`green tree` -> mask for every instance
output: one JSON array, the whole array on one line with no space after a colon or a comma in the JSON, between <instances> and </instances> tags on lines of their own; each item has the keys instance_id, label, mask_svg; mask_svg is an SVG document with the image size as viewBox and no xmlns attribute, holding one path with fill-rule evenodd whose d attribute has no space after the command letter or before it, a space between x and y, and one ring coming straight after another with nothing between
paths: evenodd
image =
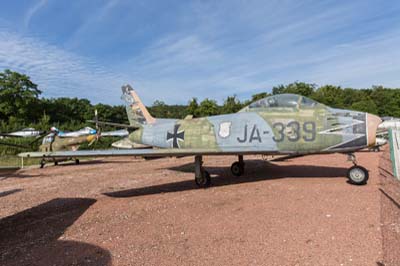
<instances>
[{"instance_id":1,"label":"green tree","mask_svg":"<svg viewBox=\"0 0 400 266\"><path fill-rule=\"evenodd\" d=\"M338 108L343 108L344 106L344 93L340 86L326 85L317 89L313 95L312 96L314 97L311 97L321 103L326 104L326 105Z\"/></svg>"},{"instance_id":2,"label":"green tree","mask_svg":"<svg viewBox=\"0 0 400 266\"><path fill-rule=\"evenodd\" d=\"M50 117L44 112L41 118L38 122L37 126L39 126L36 128L43 130L49 130L51 126L50 125Z\"/></svg>"},{"instance_id":3,"label":"green tree","mask_svg":"<svg viewBox=\"0 0 400 266\"><path fill-rule=\"evenodd\" d=\"M302 82L294 82L296 83L292 83L285 86L283 85L279 85L275 87L273 87L272 91L274 95L277 94L289 93L302 95L308 97L310 97L313 93L316 87L316 85L314 84L310 84Z\"/></svg>"},{"instance_id":4,"label":"green tree","mask_svg":"<svg viewBox=\"0 0 400 266\"><path fill-rule=\"evenodd\" d=\"M266 92L261 92L263 93L260 93L252 95L252 97L249 103L248 101L245 105L246 105L259 100L267 97L271 95Z\"/></svg>"},{"instance_id":5,"label":"green tree","mask_svg":"<svg viewBox=\"0 0 400 266\"><path fill-rule=\"evenodd\" d=\"M216 115L219 113L218 110L218 106L215 100L211 100L207 98L201 102L199 108L199 115L202 117L207 116Z\"/></svg>"},{"instance_id":6,"label":"green tree","mask_svg":"<svg viewBox=\"0 0 400 266\"><path fill-rule=\"evenodd\" d=\"M41 93L36 84L32 82L28 76L7 69L0 73L0 118L3 120L7 120L11 117L25 121L34 121L38 118L36 112L34 112L35 107L39 102L38 98Z\"/></svg>"},{"instance_id":7,"label":"green tree","mask_svg":"<svg viewBox=\"0 0 400 266\"><path fill-rule=\"evenodd\" d=\"M228 96L223 105L221 108L221 113L224 114L235 113L239 111L242 107L242 105L238 99L237 100L236 96Z\"/></svg>"},{"instance_id":8,"label":"green tree","mask_svg":"<svg viewBox=\"0 0 400 266\"><path fill-rule=\"evenodd\" d=\"M400 90L398 89L396 90L385 88L381 86L374 86L371 93L371 98L375 103L378 109L378 114L381 116L391 116L400 117Z\"/></svg>"},{"instance_id":9,"label":"green tree","mask_svg":"<svg viewBox=\"0 0 400 266\"><path fill-rule=\"evenodd\" d=\"M350 109L358 111L367 112L373 114L378 114L378 109L374 101L370 99L368 100L364 100L356 102L352 104Z\"/></svg>"},{"instance_id":10,"label":"green tree","mask_svg":"<svg viewBox=\"0 0 400 266\"><path fill-rule=\"evenodd\" d=\"M168 117L168 106L162 101L156 100L153 104L151 108L149 108L149 112L151 112L152 116L160 118L164 118Z\"/></svg>"},{"instance_id":11,"label":"green tree","mask_svg":"<svg viewBox=\"0 0 400 266\"><path fill-rule=\"evenodd\" d=\"M199 115L199 106L197 98L192 98L192 99L189 103L187 108L187 112L189 115L193 115L194 117L198 117Z\"/></svg>"}]
</instances>

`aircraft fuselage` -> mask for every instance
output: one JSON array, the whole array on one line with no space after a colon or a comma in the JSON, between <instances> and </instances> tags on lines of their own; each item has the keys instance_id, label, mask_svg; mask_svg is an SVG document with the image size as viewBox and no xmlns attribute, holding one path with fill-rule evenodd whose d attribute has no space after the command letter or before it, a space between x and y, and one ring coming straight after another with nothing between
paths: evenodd
<instances>
[{"instance_id":1,"label":"aircraft fuselage","mask_svg":"<svg viewBox=\"0 0 400 266\"><path fill-rule=\"evenodd\" d=\"M368 129L368 125L375 124L380 122L379 118L366 113L331 108L321 105L320 107L306 108L275 108L255 110L245 110L239 113L181 120L169 119L157 119L155 123L146 125L129 135L132 141L160 148L197 149L202 148L213 149L224 152L229 151L238 151L264 153L310 153L346 151L357 150L372 145L372 134L375 145L375 131Z\"/></svg>"}]
</instances>

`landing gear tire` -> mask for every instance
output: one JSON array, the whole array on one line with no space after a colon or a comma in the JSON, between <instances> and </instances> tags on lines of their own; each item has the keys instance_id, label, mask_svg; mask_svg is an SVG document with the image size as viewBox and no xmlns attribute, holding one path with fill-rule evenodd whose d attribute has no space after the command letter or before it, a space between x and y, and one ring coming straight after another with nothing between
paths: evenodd
<instances>
[{"instance_id":1,"label":"landing gear tire","mask_svg":"<svg viewBox=\"0 0 400 266\"><path fill-rule=\"evenodd\" d=\"M40 166L41 169L44 168L45 164L45 160L43 159L42 161L41 159Z\"/></svg>"},{"instance_id":2,"label":"landing gear tire","mask_svg":"<svg viewBox=\"0 0 400 266\"><path fill-rule=\"evenodd\" d=\"M368 170L367 170L363 167L355 165L348 170L347 175L348 178L350 182L351 183L355 185L364 185L367 183L369 176Z\"/></svg>"},{"instance_id":3,"label":"landing gear tire","mask_svg":"<svg viewBox=\"0 0 400 266\"><path fill-rule=\"evenodd\" d=\"M210 175L207 171L203 171L201 177L196 177L195 180L197 186L201 188L205 188L210 186L211 184L211 180Z\"/></svg>"},{"instance_id":4,"label":"landing gear tire","mask_svg":"<svg viewBox=\"0 0 400 266\"><path fill-rule=\"evenodd\" d=\"M55 160L54 165L57 166L58 164L57 160L56 162Z\"/></svg>"},{"instance_id":5,"label":"landing gear tire","mask_svg":"<svg viewBox=\"0 0 400 266\"><path fill-rule=\"evenodd\" d=\"M231 171L234 176L239 176L243 175L244 171L244 165L239 162L234 162L236 163L233 163L231 167Z\"/></svg>"},{"instance_id":6,"label":"landing gear tire","mask_svg":"<svg viewBox=\"0 0 400 266\"><path fill-rule=\"evenodd\" d=\"M77 165L81 164L80 163L79 159L75 159L75 164Z\"/></svg>"}]
</instances>

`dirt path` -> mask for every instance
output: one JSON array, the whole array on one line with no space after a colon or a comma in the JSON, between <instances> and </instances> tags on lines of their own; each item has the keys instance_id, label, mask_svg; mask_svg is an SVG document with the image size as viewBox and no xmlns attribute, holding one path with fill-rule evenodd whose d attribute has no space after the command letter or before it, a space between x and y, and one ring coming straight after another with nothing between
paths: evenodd
<instances>
[{"instance_id":1,"label":"dirt path","mask_svg":"<svg viewBox=\"0 0 400 266\"><path fill-rule=\"evenodd\" d=\"M208 189L196 189L193 179L193 167L191 158L144 161L130 158L120 158L104 161L95 161L82 164L20 171L0 181L0 265L221 265L378 265L382 260L382 238L380 222L379 157L381 153L357 153L359 163L370 170L370 180L368 185L359 187L348 184L344 176L350 164L344 155L320 155L297 158L271 164L255 160L259 157L248 157L246 163L246 175L240 178L231 176L229 168L235 157L205 157L205 166L212 175L214 186Z\"/></svg>"}]
</instances>

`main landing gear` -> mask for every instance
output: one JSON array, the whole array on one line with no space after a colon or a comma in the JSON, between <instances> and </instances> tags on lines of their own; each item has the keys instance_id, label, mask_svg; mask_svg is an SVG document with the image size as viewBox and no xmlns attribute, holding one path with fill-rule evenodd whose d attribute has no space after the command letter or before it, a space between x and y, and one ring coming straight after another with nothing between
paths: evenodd
<instances>
[{"instance_id":1,"label":"main landing gear","mask_svg":"<svg viewBox=\"0 0 400 266\"><path fill-rule=\"evenodd\" d=\"M350 168L349 168L347 172L347 176L350 182L355 185L362 185L366 184L369 178L369 175L368 170L363 167L357 165L355 154L351 153L349 154L348 155L348 161L352 161L354 165Z\"/></svg>"},{"instance_id":2,"label":"main landing gear","mask_svg":"<svg viewBox=\"0 0 400 266\"><path fill-rule=\"evenodd\" d=\"M74 160L76 165L79 165L80 164L80 160L76 158L75 159L71 158L65 158L57 161L56 158L53 158L54 166L56 166L61 162L69 160ZM46 163L47 162L45 158L42 158L41 162L40 160L40 168L44 168L44 167Z\"/></svg>"},{"instance_id":3,"label":"main landing gear","mask_svg":"<svg viewBox=\"0 0 400 266\"><path fill-rule=\"evenodd\" d=\"M203 167L202 155L198 155L196 156L195 157L195 182L198 187L203 188L209 187L211 184L211 180L210 175ZM232 174L236 176L239 176L243 175L244 171L244 164L243 157L244 156L240 155L238 157L238 161L232 164L231 169Z\"/></svg>"},{"instance_id":4,"label":"main landing gear","mask_svg":"<svg viewBox=\"0 0 400 266\"><path fill-rule=\"evenodd\" d=\"M204 169L202 165L203 165L202 156L198 155L196 156L195 157L195 181L198 187L203 188L209 187L211 185L211 181L210 174L205 170Z\"/></svg>"},{"instance_id":5,"label":"main landing gear","mask_svg":"<svg viewBox=\"0 0 400 266\"><path fill-rule=\"evenodd\" d=\"M42 159L40 162L40 168L44 168L44 167L46 163L45 159Z\"/></svg>"},{"instance_id":6,"label":"main landing gear","mask_svg":"<svg viewBox=\"0 0 400 266\"><path fill-rule=\"evenodd\" d=\"M243 159L243 155L239 155L238 157L238 161L232 164L231 169L232 174L235 176L240 176L244 174L244 167L245 165Z\"/></svg>"}]
</instances>

